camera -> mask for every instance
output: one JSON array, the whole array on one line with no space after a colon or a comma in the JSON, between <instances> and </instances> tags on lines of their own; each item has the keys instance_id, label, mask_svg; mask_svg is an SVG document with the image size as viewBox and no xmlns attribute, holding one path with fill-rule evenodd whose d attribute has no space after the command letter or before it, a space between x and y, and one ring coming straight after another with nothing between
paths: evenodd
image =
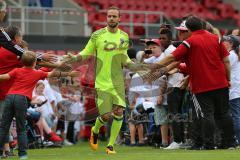
<instances>
[{"instance_id":1,"label":"camera","mask_svg":"<svg viewBox=\"0 0 240 160\"><path fill-rule=\"evenodd\" d=\"M145 50L144 53L150 55L148 54L152 54L152 50Z\"/></svg>"}]
</instances>

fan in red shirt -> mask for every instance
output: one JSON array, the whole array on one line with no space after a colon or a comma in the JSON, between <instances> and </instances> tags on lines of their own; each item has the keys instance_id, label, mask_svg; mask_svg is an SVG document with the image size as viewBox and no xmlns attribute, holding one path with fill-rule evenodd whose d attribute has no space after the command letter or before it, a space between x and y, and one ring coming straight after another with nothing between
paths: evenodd
<instances>
[{"instance_id":1,"label":"fan in red shirt","mask_svg":"<svg viewBox=\"0 0 240 160\"><path fill-rule=\"evenodd\" d=\"M204 145L203 143L205 149L214 149L215 146L213 137L215 125L215 120L218 128L222 130L223 136L222 146L221 147L225 148L234 147L234 138L233 125L232 120L229 114L229 100L228 87L230 79L230 65L228 57L229 54L225 47L221 41L217 36L210 33L202 29L203 25L201 20L194 16L190 16L186 21L186 26L193 34L188 38L171 54L157 64L161 66L165 66L174 61L181 61L185 62L188 67L188 71L191 91L193 92L193 99L196 108L197 108L196 112L202 120L203 124L203 137Z\"/></svg>"},{"instance_id":2,"label":"fan in red shirt","mask_svg":"<svg viewBox=\"0 0 240 160\"><path fill-rule=\"evenodd\" d=\"M3 104L4 112L0 126L0 154L2 154L2 149L5 142L5 138L9 131L10 125L14 116L16 118L17 130L17 136L18 138L19 150L18 154L21 160L22 157L27 157L27 151L26 153L27 145L27 138L25 125L26 117L25 117L29 104L29 100L31 100L33 90L36 84L39 80L44 79L48 77L54 77L77 76L75 72L57 72L55 71L48 73L39 70L35 70L36 62L37 58L35 52L28 51L22 55L21 61L25 67L21 68L17 68L11 71L7 74L0 75L0 81L5 80L13 79L14 80L11 87L8 92L5 100Z\"/></svg>"},{"instance_id":3,"label":"fan in red shirt","mask_svg":"<svg viewBox=\"0 0 240 160\"><path fill-rule=\"evenodd\" d=\"M23 66L21 62L17 56L10 51L2 47L0 49L0 57L1 61L0 66L0 74L4 74L7 73L16 68L19 68ZM22 35L20 29L20 28L13 26L9 26L6 30L10 38L13 39L13 43L17 44L21 44L22 40ZM5 97L7 92L11 86L13 82L14 81L11 80L7 81L0 83L0 101L4 100Z\"/></svg>"}]
</instances>

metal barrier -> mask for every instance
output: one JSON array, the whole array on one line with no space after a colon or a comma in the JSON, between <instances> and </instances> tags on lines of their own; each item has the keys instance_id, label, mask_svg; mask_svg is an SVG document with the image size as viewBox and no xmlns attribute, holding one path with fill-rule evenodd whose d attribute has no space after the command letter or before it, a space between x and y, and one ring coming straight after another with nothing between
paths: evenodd
<instances>
[{"instance_id":1,"label":"metal barrier","mask_svg":"<svg viewBox=\"0 0 240 160\"><path fill-rule=\"evenodd\" d=\"M87 13L85 12L80 12L79 10L70 8L55 8L39 7L17 6L19 7L13 6L9 6L8 9L8 21L9 25L16 25L20 26L24 34L29 35L64 35L83 36L86 29L87 28L85 28L81 26L86 26L87 18ZM70 29L67 28L72 28Z\"/></svg>"}]
</instances>

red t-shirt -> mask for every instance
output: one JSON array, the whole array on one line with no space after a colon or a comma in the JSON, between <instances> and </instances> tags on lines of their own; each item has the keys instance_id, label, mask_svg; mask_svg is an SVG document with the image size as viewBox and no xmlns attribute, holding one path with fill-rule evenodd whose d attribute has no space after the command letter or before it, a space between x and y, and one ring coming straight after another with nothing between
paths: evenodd
<instances>
[{"instance_id":1,"label":"red t-shirt","mask_svg":"<svg viewBox=\"0 0 240 160\"><path fill-rule=\"evenodd\" d=\"M229 53L216 35L214 35L204 30L199 30L191 33L193 34L187 39L172 53L176 60L183 60L188 67L189 78L190 82L190 86L193 93L199 93L227 87L228 85L225 68L223 62L223 58L229 55Z\"/></svg>"},{"instance_id":2,"label":"red t-shirt","mask_svg":"<svg viewBox=\"0 0 240 160\"><path fill-rule=\"evenodd\" d=\"M35 70L31 68L17 68L8 73L10 76L14 81L12 85L7 94L8 95L12 94L16 94L26 96L31 100L32 98L32 93L35 86L38 81L41 80L45 79L47 77L48 73L39 70Z\"/></svg>"},{"instance_id":3,"label":"red t-shirt","mask_svg":"<svg viewBox=\"0 0 240 160\"><path fill-rule=\"evenodd\" d=\"M16 68L21 68L23 66L21 62L17 59L17 55L8 50L4 48L0 48L0 75L3 74L5 74ZM7 93L13 82L12 78L11 80L5 81L0 82L0 101L5 99L5 97Z\"/></svg>"}]
</instances>

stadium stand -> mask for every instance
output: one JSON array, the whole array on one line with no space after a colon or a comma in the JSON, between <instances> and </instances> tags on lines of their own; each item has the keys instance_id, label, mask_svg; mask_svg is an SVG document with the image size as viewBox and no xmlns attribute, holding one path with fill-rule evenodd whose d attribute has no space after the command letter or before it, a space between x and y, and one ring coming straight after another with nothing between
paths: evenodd
<instances>
[{"instance_id":1,"label":"stadium stand","mask_svg":"<svg viewBox=\"0 0 240 160\"><path fill-rule=\"evenodd\" d=\"M173 4L171 1L159 0L157 4L155 0L148 0L148 2L141 0L124 0L120 1L112 0L104 0L100 1L96 0L73 0L77 3L82 7L86 9L88 13L89 23L94 31L102 27L102 25L96 25L96 22L104 22L105 18L104 14L100 12L96 12L99 10L103 10L113 5L118 7L122 10L143 11L160 11L164 12L167 17L175 19L179 19L187 14L191 13L208 20L221 21L230 18L234 19L239 26L240 24L240 17L238 11L233 8L235 7L231 4L227 4L221 1L217 0L175 0ZM133 17L133 23L141 23L145 22L145 18L144 14L135 14ZM148 14L148 23L155 23L159 21L159 16ZM144 34L143 28L139 27L134 27L134 31L138 35ZM130 22L130 16L127 14L123 14L121 21L124 22ZM128 32L129 28L122 28Z\"/></svg>"}]
</instances>

